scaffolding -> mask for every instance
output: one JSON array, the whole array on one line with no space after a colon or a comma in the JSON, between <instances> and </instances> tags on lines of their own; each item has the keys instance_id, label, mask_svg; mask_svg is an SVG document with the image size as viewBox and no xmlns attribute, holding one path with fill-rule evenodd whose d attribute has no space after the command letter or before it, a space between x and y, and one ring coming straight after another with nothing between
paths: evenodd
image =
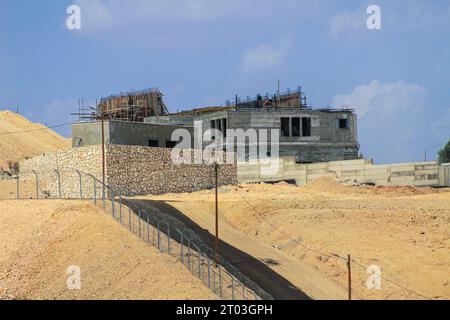
<instances>
[{"instance_id":1,"label":"scaffolding","mask_svg":"<svg viewBox=\"0 0 450 320\"><path fill-rule=\"evenodd\" d=\"M144 122L144 119L151 116L169 115L169 111L163 101L163 95L159 89L155 88L150 89L136 92L134 91L111 96L104 98L102 98L97 106L97 115L101 118L111 120L139 122Z\"/></svg>"},{"instance_id":2,"label":"scaffolding","mask_svg":"<svg viewBox=\"0 0 450 320\"><path fill-rule=\"evenodd\" d=\"M229 99L225 102L226 106L233 106L237 109L269 108L290 108L311 109L311 106L308 105L307 97L302 91L301 87L298 87L294 92L289 89L284 92L277 91L275 94L271 94L267 93L263 95L258 94L253 98L249 97L249 96L245 99L238 97L237 94L232 104Z\"/></svg>"},{"instance_id":3,"label":"scaffolding","mask_svg":"<svg viewBox=\"0 0 450 320\"><path fill-rule=\"evenodd\" d=\"M96 103L96 107L84 107L83 99L78 101L78 113L72 114L78 116L80 121L92 121L104 119L105 120L111 120L135 122L144 122L144 119L151 116L169 115L169 112L163 100L163 95L159 89L155 88L150 88L150 89L139 91L133 91L110 96L100 99L100 103Z\"/></svg>"}]
</instances>

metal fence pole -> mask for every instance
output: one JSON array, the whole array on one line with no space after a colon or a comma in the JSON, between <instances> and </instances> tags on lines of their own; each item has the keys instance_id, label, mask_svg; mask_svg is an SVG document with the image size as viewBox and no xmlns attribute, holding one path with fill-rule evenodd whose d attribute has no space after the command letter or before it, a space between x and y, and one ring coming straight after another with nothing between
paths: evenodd
<instances>
[{"instance_id":1,"label":"metal fence pole","mask_svg":"<svg viewBox=\"0 0 450 320\"><path fill-rule=\"evenodd\" d=\"M111 190L111 195L112 209L112 213L114 220L115 218L115 194L113 190Z\"/></svg>"},{"instance_id":2,"label":"metal fence pole","mask_svg":"<svg viewBox=\"0 0 450 320\"><path fill-rule=\"evenodd\" d=\"M105 195L106 191L105 193L106 189L105 191L105 186L102 182L102 196L103 206L103 210L106 210L106 197Z\"/></svg>"},{"instance_id":3,"label":"metal fence pole","mask_svg":"<svg viewBox=\"0 0 450 320\"><path fill-rule=\"evenodd\" d=\"M96 180L93 176L93 194L94 204L97 205L97 201L96 186Z\"/></svg>"},{"instance_id":4,"label":"metal fence pole","mask_svg":"<svg viewBox=\"0 0 450 320\"><path fill-rule=\"evenodd\" d=\"M141 210L139 207L138 211L138 215L139 219L138 224L139 231L138 232L139 238L141 238Z\"/></svg>"},{"instance_id":5,"label":"metal fence pole","mask_svg":"<svg viewBox=\"0 0 450 320\"><path fill-rule=\"evenodd\" d=\"M129 229L131 232L131 206L128 207L129 219Z\"/></svg>"},{"instance_id":6,"label":"metal fence pole","mask_svg":"<svg viewBox=\"0 0 450 320\"><path fill-rule=\"evenodd\" d=\"M20 199L20 190L19 183L20 177L18 174L17 179L16 191L17 193L17 199Z\"/></svg>"},{"instance_id":7,"label":"metal fence pole","mask_svg":"<svg viewBox=\"0 0 450 320\"><path fill-rule=\"evenodd\" d=\"M188 240L188 270L191 271L191 252L190 239L186 239Z\"/></svg>"},{"instance_id":8,"label":"metal fence pole","mask_svg":"<svg viewBox=\"0 0 450 320\"><path fill-rule=\"evenodd\" d=\"M221 269L220 265L218 265L219 281L219 295L222 299L222 280Z\"/></svg>"},{"instance_id":9,"label":"metal fence pole","mask_svg":"<svg viewBox=\"0 0 450 320\"><path fill-rule=\"evenodd\" d=\"M119 192L119 220L121 224L122 222L122 198L120 190Z\"/></svg>"},{"instance_id":10,"label":"metal fence pole","mask_svg":"<svg viewBox=\"0 0 450 320\"><path fill-rule=\"evenodd\" d=\"M36 171L32 170L32 171L35 175L36 181L36 198L39 199L39 188L38 173Z\"/></svg>"},{"instance_id":11,"label":"metal fence pole","mask_svg":"<svg viewBox=\"0 0 450 320\"><path fill-rule=\"evenodd\" d=\"M158 248L162 253L160 242L160 224L161 223L157 222L157 240Z\"/></svg>"},{"instance_id":12,"label":"metal fence pole","mask_svg":"<svg viewBox=\"0 0 450 320\"><path fill-rule=\"evenodd\" d=\"M168 247L168 252L170 255L171 251L170 240L171 239L170 236L170 226L171 225L167 224L167 231Z\"/></svg>"},{"instance_id":13,"label":"metal fence pole","mask_svg":"<svg viewBox=\"0 0 450 320\"><path fill-rule=\"evenodd\" d=\"M207 261L208 273L208 288L211 288L211 262L209 258L210 257L207 257Z\"/></svg>"},{"instance_id":14,"label":"metal fence pole","mask_svg":"<svg viewBox=\"0 0 450 320\"><path fill-rule=\"evenodd\" d=\"M147 214L147 241L150 245L150 217L148 213Z\"/></svg>"},{"instance_id":15,"label":"metal fence pole","mask_svg":"<svg viewBox=\"0 0 450 320\"><path fill-rule=\"evenodd\" d=\"M198 257L198 275L200 279L201 277L201 260L200 249L199 251L197 247Z\"/></svg>"},{"instance_id":16,"label":"metal fence pole","mask_svg":"<svg viewBox=\"0 0 450 320\"><path fill-rule=\"evenodd\" d=\"M58 196L60 200L62 198L61 193L61 183L60 174L58 170L54 170L57 176L58 186Z\"/></svg>"},{"instance_id":17,"label":"metal fence pole","mask_svg":"<svg viewBox=\"0 0 450 320\"><path fill-rule=\"evenodd\" d=\"M181 236L180 241L181 246L180 249L181 247L180 252L180 259L183 264L184 260L184 255L183 248L184 244L183 237L183 233L180 233Z\"/></svg>"}]
</instances>

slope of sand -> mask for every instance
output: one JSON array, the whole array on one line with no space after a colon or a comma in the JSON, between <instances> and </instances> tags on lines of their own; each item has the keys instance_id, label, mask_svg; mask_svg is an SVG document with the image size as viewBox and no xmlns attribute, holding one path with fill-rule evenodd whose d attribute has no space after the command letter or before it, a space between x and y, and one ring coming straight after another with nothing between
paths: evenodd
<instances>
[{"instance_id":1,"label":"slope of sand","mask_svg":"<svg viewBox=\"0 0 450 320\"><path fill-rule=\"evenodd\" d=\"M76 201L72 202L62 201L33 201L0 201L0 289L0 299L216 299L216 296L172 257L158 252L155 248L148 246L119 225L110 217L89 203ZM72 265L80 266L81 273L81 290L68 290L65 285L68 277L67 268Z\"/></svg>"},{"instance_id":2,"label":"slope of sand","mask_svg":"<svg viewBox=\"0 0 450 320\"><path fill-rule=\"evenodd\" d=\"M8 170L8 161L17 161L22 159L32 157L44 153L58 150L70 147L70 141L59 135L50 129L44 129L47 127L32 122L20 115L10 111L0 111L0 169Z\"/></svg>"},{"instance_id":3,"label":"slope of sand","mask_svg":"<svg viewBox=\"0 0 450 320\"><path fill-rule=\"evenodd\" d=\"M281 257L270 266L315 299L321 297L310 293L317 288L313 288L306 278L296 278L288 272L290 267L300 270L305 265L310 266L345 289L347 285L347 271L345 261L327 256L333 253L345 258L350 253L354 259L365 266L378 265L384 277L430 298L437 299L450 299L450 190L421 189L406 187L358 187L344 186L328 178L323 178L304 187L298 187L282 183L275 185L263 184L220 188L220 219L226 224L270 246L275 250L292 258L291 262ZM207 228L207 222L214 222L214 192L202 191L191 194L174 194L159 196L148 196L143 198L165 201ZM366 284L368 274L366 269L353 264L353 294L363 299L420 299L424 298L382 279L382 290L368 290ZM251 253L260 259L267 258L267 254L251 248L244 249L245 244L235 243L245 250L255 250ZM221 235L225 241L233 242L224 230ZM302 244L320 252L307 250ZM199 219L196 215L199 211L202 215Z\"/></svg>"}]
</instances>

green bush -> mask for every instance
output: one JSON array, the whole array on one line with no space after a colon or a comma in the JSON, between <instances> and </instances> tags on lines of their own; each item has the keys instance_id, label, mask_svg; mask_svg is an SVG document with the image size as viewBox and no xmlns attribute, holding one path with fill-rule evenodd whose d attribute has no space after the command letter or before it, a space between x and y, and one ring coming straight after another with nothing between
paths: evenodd
<instances>
[{"instance_id":1,"label":"green bush","mask_svg":"<svg viewBox=\"0 0 450 320\"><path fill-rule=\"evenodd\" d=\"M443 149L441 149L438 153L438 160L439 164L446 163L450 163L450 139L449 142L445 145Z\"/></svg>"}]
</instances>

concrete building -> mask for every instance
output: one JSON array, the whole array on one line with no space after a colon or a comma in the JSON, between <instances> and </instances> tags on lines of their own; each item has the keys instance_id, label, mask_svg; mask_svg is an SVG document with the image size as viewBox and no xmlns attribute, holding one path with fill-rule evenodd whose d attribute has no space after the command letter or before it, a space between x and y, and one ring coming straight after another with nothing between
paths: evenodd
<instances>
[{"instance_id":1,"label":"concrete building","mask_svg":"<svg viewBox=\"0 0 450 320\"><path fill-rule=\"evenodd\" d=\"M119 121L109 120L104 122L104 138L106 144L123 145L146 146L152 147L173 148L178 142L171 139L173 133L176 129L183 128L189 131L193 138L193 127L161 124L153 124L137 122ZM97 145L102 143L102 137L101 133L102 121L92 121L90 122L77 122L72 125L72 142L74 147L93 145Z\"/></svg>"},{"instance_id":2,"label":"concrete building","mask_svg":"<svg viewBox=\"0 0 450 320\"><path fill-rule=\"evenodd\" d=\"M223 136L227 137L227 130L236 130L241 129L245 132L249 129L255 129L259 138L262 129L267 130L268 143L267 156L272 156L271 146L275 140L279 141L279 157L295 156L298 163L306 163L357 159L359 147L357 136L357 116L352 110L333 110L329 109L317 110L294 108L233 108L223 109L217 111L199 112L192 115L181 115L178 119L176 115L156 117L151 117L144 120L148 123L157 124L181 124L192 125L197 122L201 124L203 134L207 129L216 129L221 131ZM273 137L272 129L279 130L278 137ZM246 140L246 153L249 154L250 146ZM236 139L234 146L239 147ZM205 141L203 146L212 142Z\"/></svg>"},{"instance_id":3,"label":"concrete building","mask_svg":"<svg viewBox=\"0 0 450 320\"><path fill-rule=\"evenodd\" d=\"M279 157L295 157L298 163L309 163L358 159L359 146L357 136L357 117L354 111L350 109L335 110L331 109L313 109L307 105L307 100L300 88L296 92L279 93L272 95L267 94L263 97L258 94L253 100L248 98L244 101L236 97L234 106L229 105L222 107L211 107L182 112L177 114L159 114L144 118L142 122L120 121L109 119L105 123L105 137L107 143L125 145L132 145L170 148L175 146L179 141L172 141L172 134L176 129L183 128L187 129L191 135L191 148L202 148L212 143L206 139L201 145L194 145L194 132L203 136L210 129L219 130L224 138L228 138L235 151L239 148L244 148L246 160L250 157L250 151L255 149L259 157L273 157L277 154L272 148L277 148ZM101 142L101 121L74 123L72 131L73 145L77 146L97 144ZM231 138L237 130L247 135L245 141ZM218 137L212 136L210 140L222 143L223 149L231 147ZM260 140L262 135L266 136L267 142L263 144ZM257 141L247 138L257 136ZM269 146L263 149L263 145Z\"/></svg>"}]
</instances>

